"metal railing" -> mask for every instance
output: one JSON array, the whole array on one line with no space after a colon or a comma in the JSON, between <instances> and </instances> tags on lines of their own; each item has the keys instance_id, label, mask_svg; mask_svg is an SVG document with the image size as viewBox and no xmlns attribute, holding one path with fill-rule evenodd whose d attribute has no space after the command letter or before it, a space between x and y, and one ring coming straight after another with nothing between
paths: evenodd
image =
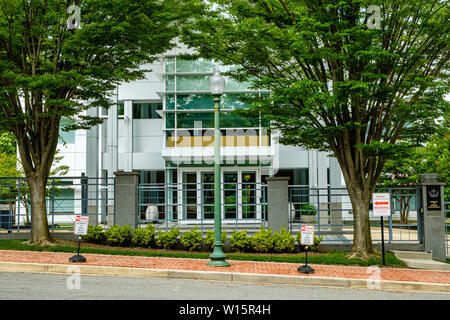
<instances>
[{"instance_id":1,"label":"metal railing","mask_svg":"<svg viewBox=\"0 0 450 320\"><path fill-rule=\"evenodd\" d=\"M289 231L293 234L298 233L302 224L314 225L318 237L323 236L323 241L330 242L351 243L353 239L353 212L351 202L346 188L314 188L304 185L289 185L290 216ZM399 187L397 188L380 188L375 192L388 192L391 196L391 214L383 231L385 239L389 242L420 242L421 237L420 210L420 198L419 189L414 187ZM373 242L381 241L381 233L380 218L374 216L370 209L370 224Z\"/></svg>"},{"instance_id":2,"label":"metal railing","mask_svg":"<svg viewBox=\"0 0 450 320\"><path fill-rule=\"evenodd\" d=\"M450 201L448 202L444 202L444 215L445 221L446 239L446 255L449 256L450 256Z\"/></svg>"},{"instance_id":3,"label":"metal railing","mask_svg":"<svg viewBox=\"0 0 450 320\"><path fill-rule=\"evenodd\" d=\"M85 215L90 216L90 221L94 224L106 224L107 222L114 223L115 219L114 200L114 178L93 178L82 175L81 177L49 177L46 188L46 206L48 223L51 232L68 231L73 231L74 223L76 215ZM26 179L22 177L16 178L0 178L0 230L11 232L30 231L32 223L31 204L30 191Z\"/></svg>"},{"instance_id":4,"label":"metal railing","mask_svg":"<svg viewBox=\"0 0 450 320\"><path fill-rule=\"evenodd\" d=\"M168 230L173 227L184 229L190 229L197 225L203 234L208 230L214 230L214 183L207 183L185 183L163 184L140 184L138 188L139 196L138 210L139 214L138 224L143 225L153 223L157 229L163 229ZM267 229L267 206L266 185L261 183L248 183L226 182L221 184L222 220L222 229L227 232L245 230L250 233L259 231L261 227Z\"/></svg>"}]
</instances>

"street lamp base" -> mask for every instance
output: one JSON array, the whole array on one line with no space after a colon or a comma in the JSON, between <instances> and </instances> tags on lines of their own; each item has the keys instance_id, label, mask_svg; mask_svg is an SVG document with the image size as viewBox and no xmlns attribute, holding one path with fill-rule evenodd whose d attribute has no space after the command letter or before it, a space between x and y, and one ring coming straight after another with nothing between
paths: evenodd
<instances>
[{"instance_id":1,"label":"street lamp base","mask_svg":"<svg viewBox=\"0 0 450 320\"><path fill-rule=\"evenodd\" d=\"M216 245L215 247L214 245L214 250L212 254L208 257L212 260L208 263L207 262L207 266L222 267L227 267L231 265L229 263L225 261L226 256L223 251L221 246Z\"/></svg>"},{"instance_id":2,"label":"street lamp base","mask_svg":"<svg viewBox=\"0 0 450 320\"><path fill-rule=\"evenodd\" d=\"M301 273L310 274L315 272L313 268L307 265L304 265L300 267L296 270Z\"/></svg>"},{"instance_id":3,"label":"street lamp base","mask_svg":"<svg viewBox=\"0 0 450 320\"><path fill-rule=\"evenodd\" d=\"M75 255L69 258L69 262L79 263L84 262L86 262L86 258L83 256L76 254L78 255Z\"/></svg>"},{"instance_id":4,"label":"street lamp base","mask_svg":"<svg viewBox=\"0 0 450 320\"><path fill-rule=\"evenodd\" d=\"M220 267L229 267L230 265L229 263L224 260L220 259L221 260L215 260L211 259L211 260L208 264L207 262L207 266Z\"/></svg>"}]
</instances>

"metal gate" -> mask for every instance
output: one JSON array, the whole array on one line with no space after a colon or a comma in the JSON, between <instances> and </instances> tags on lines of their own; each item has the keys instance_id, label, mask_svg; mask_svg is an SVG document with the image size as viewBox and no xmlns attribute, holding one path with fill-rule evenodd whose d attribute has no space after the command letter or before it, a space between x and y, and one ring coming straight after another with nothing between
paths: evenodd
<instances>
[{"instance_id":1,"label":"metal gate","mask_svg":"<svg viewBox=\"0 0 450 320\"><path fill-rule=\"evenodd\" d=\"M74 221L76 215L88 215L92 224L114 224L115 220L114 199L114 178L109 178L87 177L83 175L80 177L49 177L46 189L46 205L48 222L51 232L73 231ZM31 205L29 188L25 178L19 177L17 178L0 178L0 231L14 232L31 231Z\"/></svg>"},{"instance_id":2,"label":"metal gate","mask_svg":"<svg viewBox=\"0 0 450 320\"><path fill-rule=\"evenodd\" d=\"M204 183L186 183L160 184L144 183L138 185L139 199L138 207L139 217L139 225L153 223L157 229L163 229L168 230L172 227L177 227L183 229L190 229L197 225L202 233L213 229L214 223L214 183L209 181ZM250 233L259 231L260 227L267 228L267 207L266 184L260 183L240 183L232 181L221 183L222 223L222 229L227 232L245 230Z\"/></svg>"},{"instance_id":3,"label":"metal gate","mask_svg":"<svg viewBox=\"0 0 450 320\"><path fill-rule=\"evenodd\" d=\"M315 225L317 237L323 236L323 241L337 243L353 243L353 215L351 202L346 188L314 188L304 185L289 185L290 231L293 235L300 230L300 225L305 224ZM420 189L416 187L395 187L391 188L376 189L376 192L389 192L391 199L391 214L383 230L384 237L389 243L396 242L407 242L418 243L422 242L422 224L420 212ZM371 205L370 212L370 223L373 242L381 241L381 231L380 218L374 217Z\"/></svg>"}]
</instances>

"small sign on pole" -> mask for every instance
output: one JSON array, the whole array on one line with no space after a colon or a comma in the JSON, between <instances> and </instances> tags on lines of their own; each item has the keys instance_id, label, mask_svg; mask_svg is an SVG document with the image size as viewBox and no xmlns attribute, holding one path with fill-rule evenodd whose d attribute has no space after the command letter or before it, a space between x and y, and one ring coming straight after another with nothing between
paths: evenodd
<instances>
[{"instance_id":1,"label":"small sign on pole","mask_svg":"<svg viewBox=\"0 0 450 320\"><path fill-rule=\"evenodd\" d=\"M373 205L373 213L375 217L380 217L381 232L382 248L382 262L385 266L385 257L384 234L384 228L383 217L385 216L389 217L391 213L391 209L390 194L388 193L373 193L372 197Z\"/></svg>"},{"instance_id":2,"label":"small sign on pole","mask_svg":"<svg viewBox=\"0 0 450 320\"><path fill-rule=\"evenodd\" d=\"M74 230L74 234L79 236L78 239L78 245L77 254L69 258L69 262L86 262L86 258L80 255L79 253L80 249L81 237L83 235L87 235L88 229L89 218L90 217L86 216L77 215L75 219Z\"/></svg>"},{"instance_id":3,"label":"small sign on pole","mask_svg":"<svg viewBox=\"0 0 450 320\"><path fill-rule=\"evenodd\" d=\"M75 221L74 234L77 235L87 235L88 228L89 218L88 216L83 216L77 215Z\"/></svg>"},{"instance_id":4,"label":"small sign on pole","mask_svg":"<svg viewBox=\"0 0 450 320\"><path fill-rule=\"evenodd\" d=\"M314 245L314 226L310 225L302 225L301 228L301 244L307 246L312 245L310 246Z\"/></svg>"},{"instance_id":5,"label":"small sign on pole","mask_svg":"<svg viewBox=\"0 0 450 320\"><path fill-rule=\"evenodd\" d=\"M373 214L375 217L390 216L391 209L390 198L390 194L388 193L373 193L372 199L373 201Z\"/></svg>"},{"instance_id":6,"label":"small sign on pole","mask_svg":"<svg viewBox=\"0 0 450 320\"><path fill-rule=\"evenodd\" d=\"M301 228L301 239L300 244L306 246L305 249L305 265L301 266L302 267L297 268L298 272L303 273L314 273L314 269L311 267L307 265L307 260L308 256L307 254L308 250L308 246L313 245L314 245L314 226L310 225L302 225Z\"/></svg>"}]
</instances>

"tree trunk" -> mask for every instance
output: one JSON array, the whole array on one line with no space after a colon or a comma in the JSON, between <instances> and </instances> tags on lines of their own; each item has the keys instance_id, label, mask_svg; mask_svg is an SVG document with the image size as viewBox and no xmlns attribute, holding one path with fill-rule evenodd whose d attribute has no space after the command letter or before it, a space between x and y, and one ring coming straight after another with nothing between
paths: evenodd
<instances>
[{"instance_id":1,"label":"tree trunk","mask_svg":"<svg viewBox=\"0 0 450 320\"><path fill-rule=\"evenodd\" d=\"M361 190L356 186L350 186L348 189L353 211L354 223L353 243L352 250L348 258L355 258L368 259L375 251L373 247L370 229L369 209L371 196L370 192Z\"/></svg>"},{"instance_id":2,"label":"tree trunk","mask_svg":"<svg viewBox=\"0 0 450 320\"><path fill-rule=\"evenodd\" d=\"M36 175L37 176L29 177L28 176L27 181L29 185L31 201L31 223L32 229L29 243L38 243L42 245L51 245L54 241L54 237L50 234L47 217L46 210L46 201L45 196L46 184L46 180Z\"/></svg>"}]
</instances>

